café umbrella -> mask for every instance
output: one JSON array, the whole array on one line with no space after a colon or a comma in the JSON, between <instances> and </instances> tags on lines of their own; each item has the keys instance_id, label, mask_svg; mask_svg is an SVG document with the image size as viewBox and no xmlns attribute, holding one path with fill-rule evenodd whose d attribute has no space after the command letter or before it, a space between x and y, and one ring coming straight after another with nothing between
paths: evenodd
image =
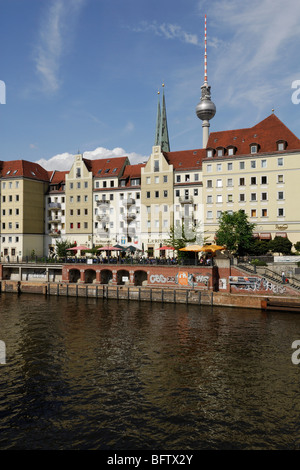
<instances>
[{"instance_id":1,"label":"caf\u00e9 umbrella","mask_svg":"<svg viewBox=\"0 0 300 470\"><path fill-rule=\"evenodd\" d=\"M75 246L67 249L67 251L77 251L75 252L86 251L90 249L90 248L84 245L77 245L79 246Z\"/></svg>"}]
</instances>

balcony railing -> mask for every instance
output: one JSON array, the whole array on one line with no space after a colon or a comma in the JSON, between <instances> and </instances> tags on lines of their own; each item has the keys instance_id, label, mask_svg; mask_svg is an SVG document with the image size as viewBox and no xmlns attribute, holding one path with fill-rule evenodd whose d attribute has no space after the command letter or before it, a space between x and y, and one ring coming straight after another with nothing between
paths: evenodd
<instances>
[{"instance_id":1,"label":"balcony railing","mask_svg":"<svg viewBox=\"0 0 300 470\"><path fill-rule=\"evenodd\" d=\"M186 196L184 197L179 197L179 202L182 204L193 204L194 200L192 196Z\"/></svg>"},{"instance_id":2,"label":"balcony railing","mask_svg":"<svg viewBox=\"0 0 300 470\"><path fill-rule=\"evenodd\" d=\"M126 198L128 199L124 199L123 198L122 203L124 206L129 206L135 204L135 199L131 198Z\"/></svg>"},{"instance_id":3,"label":"balcony railing","mask_svg":"<svg viewBox=\"0 0 300 470\"><path fill-rule=\"evenodd\" d=\"M51 209L61 209L61 203L56 202L52 202L48 204L48 208Z\"/></svg>"}]
</instances>

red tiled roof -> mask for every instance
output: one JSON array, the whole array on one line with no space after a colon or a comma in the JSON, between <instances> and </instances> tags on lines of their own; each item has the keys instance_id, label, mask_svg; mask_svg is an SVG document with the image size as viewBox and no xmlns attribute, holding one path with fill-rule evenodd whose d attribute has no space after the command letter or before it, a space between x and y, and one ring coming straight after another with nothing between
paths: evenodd
<instances>
[{"instance_id":1,"label":"red tiled roof","mask_svg":"<svg viewBox=\"0 0 300 470\"><path fill-rule=\"evenodd\" d=\"M101 159L93 160L88 160L84 158L83 160L87 166L88 170L92 172L94 177L103 177L114 176L118 177L123 169L125 164L129 163L128 157L124 156L125 157L117 157ZM99 173L100 169L102 171Z\"/></svg>"},{"instance_id":2,"label":"red tiled roof","mask_svg":"<svg viewBox=\"0 0 300 470\"><path fill-rule=\"evenodd\" d=\"M0 167L0 172L2 178L20 177L24 177L38 180L43 181L49 181L49 175L47 171L37 163L27 161L23 160L16 160L12 161L7 161L1 162Z\"/></svg>"},{"instance_id":3,"label":"red tiled roof","mask_svg":"<svg viewBox=\"0 0 300 470\"><path fill-rule=\"evenodd\" d=\"M202 161L206 156L206 149L196 149L194 150L187 150L171 152L164 152L164 155L168 163L173 165L174 170L189 170L202 169Z\"/></svg>"},{"instance_id":4,"label":"red tiled roof","mask_svg":"<svg viewBox=\"0 0 300 470\"><path fill-rule=\"evenodd\" d=\"M48 171L48 174L50 174L49 180L51 184L59 184L65 181L65 178L66 174L69 174L69 171L61 171L55 170L53 171Z\"/></svg>"},{"instance_id":5,"label":"red tiled roof","mask_svg":"<svg viewBox=\"0 0 300 470\"><path fill-rule=\"evenodd\" d=\"M265 119L251 128L214 132L210 134L207 145L207 148L217 149L218 147L222 147L226 148L230 146L236 147L235 155L243 155L250 154L250 144L259 144L259 153L269 153L277 151L277 142L282 140L287 142L286 150L295 150L300 149L300 141L283 123L275 114L272 114Z\"/></svg>"},{"instance_id":6,"label":"red tiled roof","mask_svg":"<svg viewBox=\"0 0 300 470\"><path fill-rule=\"evenodd\" d=\"M141 168L145 167L146 164L142 164L128 165L125 167L123 175L122 174L121 178L137 178L141 177Z\"/></svg>"}]
</instances>

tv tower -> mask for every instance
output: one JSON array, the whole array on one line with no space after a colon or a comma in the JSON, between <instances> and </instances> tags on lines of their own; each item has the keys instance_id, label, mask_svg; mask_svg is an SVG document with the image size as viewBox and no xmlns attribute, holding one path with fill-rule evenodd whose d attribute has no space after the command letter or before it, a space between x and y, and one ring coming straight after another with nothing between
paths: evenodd
<instances>
[{"instance_id":1,"label":"tv tower","mask_svg":"<svg viewBox=\"0 0 300 470\"><path fill-rule=\"evenodd\" d=\"M205 14L205 43L204 66L204 82L201 88L201 96L200 101L196 107L196 111L197 117L203 121L202 125L203 131L203 148L206 147L209 135L209 129L210 125L209 121L214 117L216 112L216 108L215 104L211 100L211 95L210 91L211 87L208 85L207 76L207 41L206 18Z\"/></svg>"}]
</instances>

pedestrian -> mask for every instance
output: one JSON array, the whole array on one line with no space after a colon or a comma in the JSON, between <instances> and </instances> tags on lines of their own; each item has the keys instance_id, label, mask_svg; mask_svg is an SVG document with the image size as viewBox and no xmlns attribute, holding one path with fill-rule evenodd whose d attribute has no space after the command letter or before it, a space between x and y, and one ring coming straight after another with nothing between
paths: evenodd
<instances>
[{"instance_id":1,"label":"pedestrian","mask_svg":"<svg viewBox=\"0 0 300 470\"><path fill-rule=\"evenodd\" d=\"M285 274L283 271L282 273L282 282L285 283L285 278L286 280L285 276Z\"/></svg>"}]
</instances>

